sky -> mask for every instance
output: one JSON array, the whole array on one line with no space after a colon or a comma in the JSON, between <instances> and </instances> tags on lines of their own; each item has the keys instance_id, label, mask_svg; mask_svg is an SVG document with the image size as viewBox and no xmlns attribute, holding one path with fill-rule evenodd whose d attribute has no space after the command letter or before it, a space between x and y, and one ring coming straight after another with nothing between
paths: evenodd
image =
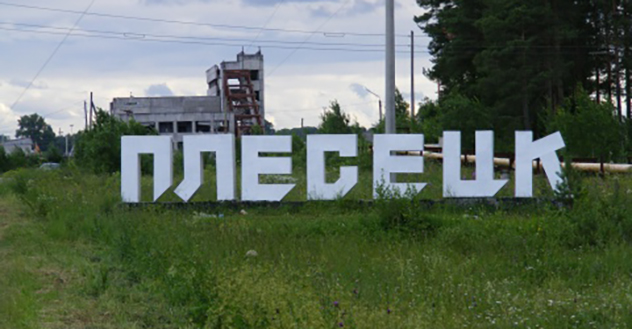
<instances>
[{"instance_id":1,"label":"sky","mask_svg":"<svg viewBox=\"0 0 632 329\"><path fill-rule=\"evenodd\" d=\"M206 95L205 70L217 63L234 60L239 52L253 53L261 49L264 56L266 118L278 129L300 126L301 118L306 126L317 126L322 111L334 100L361 125L369 127L378 120L378 98L367 92L367 88L381 97L384 93L384 0L60 0L0 0L0 134L14 136L19 116L35 113L41 114L57 133L77 132L85 126L83 103L93 91L95 105L106 110L114 97L171 96ZM423 13L414 0L395 0L396 50L396 83L406 100L410 100L410 31L415 31L415 96L417 102L425 97L436 99L436 85L422 74L431 64L427 48L428 41L412 18Z\"/></svg>"}]
</instances>

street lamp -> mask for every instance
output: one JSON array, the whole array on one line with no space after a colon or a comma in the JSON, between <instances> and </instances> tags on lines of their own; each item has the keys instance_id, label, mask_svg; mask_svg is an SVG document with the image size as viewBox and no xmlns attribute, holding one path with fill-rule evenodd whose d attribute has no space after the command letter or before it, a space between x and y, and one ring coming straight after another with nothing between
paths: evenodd
<instances>
[{"instance_id":1,"label":"street lamp","mask_svg":"<svg viewBox=\"0 0 632 329\"><path fill-rule=\"evenodd\" d=\"M369 93L373 95L378 98L379 110L379 121L382 121L382 102L380 96L373 92L369 89L366 87L365 86L365 90Z\"/></svg>"}]
</instances>

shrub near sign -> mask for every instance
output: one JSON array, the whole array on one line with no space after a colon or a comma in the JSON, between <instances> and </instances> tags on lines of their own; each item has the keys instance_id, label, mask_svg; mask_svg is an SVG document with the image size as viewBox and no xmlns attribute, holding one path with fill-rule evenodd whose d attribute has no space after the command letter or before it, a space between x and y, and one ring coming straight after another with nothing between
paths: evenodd
<instances>
[{"instance_id":1,"label":"shrub near sign","mask_svg":"<svg viewBox=\"0 0 632 329\"><path fill-rule=\"evenodd\" d=\"M261 157L260 153L288 153L292 151L291 136L242 136L241 201L279 201L293 189L295 184L261 184L258 176L266 174L292 174L291 157ZM476 131L476 178L472 180L461 180L461 136L459 131L445 131L444 135L443 156L443 197L493 197L508 181L504 179L494 179L493 166L493 131ZM189 201L200 187L203 181L202 152L214 152L216 156L218 200L236 200L235 136L228 135L198 135L183 137L184 162L184 179L174 191L185 202ZM154 154L154 202L173 184L172 161L172 142L170 136L123 136L121 142L121 194L124 202L135 203L140 201L140 154ZM357 157L357 135L308 135L307 140L307 200L331 200L347 194L358 183L358 168L354 166L340 167L340 178L334 183L325 183L325 152L338 152L341 157ZM378 186L402 191L410 187L419 192L425 187L425 183L397 183L391 181L391 173L423 173L423 157L417 156L397 155L393 152L411 151L415 152L424 151L424 134L382 134L374 136L373 159L373 190L375 196ZM561 167L556 151L566 146L559 131L534 142L532 131L516 131L515 136L515 197L533 197L533 160L540 158L550 186L555 189L561 181Z\"/></svg>"}]
</instances>

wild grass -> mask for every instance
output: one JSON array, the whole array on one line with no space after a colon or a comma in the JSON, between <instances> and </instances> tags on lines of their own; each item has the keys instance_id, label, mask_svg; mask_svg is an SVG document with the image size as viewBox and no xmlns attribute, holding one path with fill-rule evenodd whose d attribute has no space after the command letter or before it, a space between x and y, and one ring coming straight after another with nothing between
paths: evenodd
<instances>
[{"instance_id":1,"label":"wild grass","mask_svg":"<svg viewBox=\"0 0 632 329\"><path fill-rule=\"evenodd\" d=\"M1 224L0 251L0 327L13 328L341 328L627 328L632 326L632 262L632 176L583 177L583 189L571 206L561 208L551 204L516 206L511 208L426 206L409 198L396 198L388 191L369 208L347 200L370 197L370 176L363 174L359 184L349 197L331 202L313 202L300 207L178 210L157 207L129 208L119 206L119 175L96 176L69 169L50 172L30 170L8 174L0 185ZM432 183L420 198L440 196L440 167L427 163L424 181ZM297 187L286 200L305 200L304 184L297 173ZM145 196L151 197L151 178L142 178ZM213 189L206 186L196 198L211 198ZM214 179L210 167L206 178ZM550 193L542 187L538 193Z\"/></svg>"}]
</instances>

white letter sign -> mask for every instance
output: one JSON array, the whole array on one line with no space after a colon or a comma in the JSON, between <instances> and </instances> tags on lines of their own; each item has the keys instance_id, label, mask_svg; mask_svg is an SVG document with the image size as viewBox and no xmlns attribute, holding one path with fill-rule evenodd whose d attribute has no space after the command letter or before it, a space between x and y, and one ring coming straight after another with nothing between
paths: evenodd
<instances>
[{"instance_id":1,"label":"white letter sign","mask_svg":"<svg viewBox=\"0 0 632 329\"><path fill-rule=\"evenodd\" d=\"M391 173L423 173L423 156L401 156L391 155L391 152L400 151L414 151L423 152L424 146L424 134L418 134L401 135L393 134L380 134L374 135L373 174L373 185L374 197L377 197L377 188L382 184L385 189L397 189L401 192L405 192L408 187L412 187L418 192L422 190L426 185L425 183L395 183L391 182Z\"/></svg>"},{"instance_id":2,"label":"white letter sign","mask_svg":"<svg viewBox=\"0 0 632 329\"><path fill-rule=\"evenodd\" d=\"M292 153L292 136L243 136L241 140L241 201L280 201L294 188L296 184L260 184L260 175L292 175L292 157L261 157L261 153ZM507 184L508 179L494 179L494 136L492 131L475 131L476 177L471 180L461 180L461 133L457 131L446 131L443 135L443 197L492 197ZM217 200L235 200L236 181L235 136L231 134L183 136L184 178L174 192L187 203L192 198L203 182L202 152L214 152L216 156ZM427 183L398 183L392 180L396 173L424 173L424 134L376 134L373 139L373 196L378 197L379 188L404 193L410 188L419 193ZM139 203L141 198L140 154L154 154L154 202L169 189L173 182L172 171L172 141L170 136L122 136L121 141L121 195L124 203ZM341 166L339 179L333 183L326 183L326 152L337 152L342 157L356 157L358 153L358 136L354 134L342 135L307 135L307 200L331 200L345 195L358 183L359 171L358 166ZM533 142L532 131L516 131L515 136L515 197L533 197L533 167L535 159L540 159L550 185L555 190L559 189L561 166L555 151L565 147L561 134L557 132Z\"/></svg>"},{"instance_id":3,"label":"white letter sign","mask_svg":"<svg viewBox=\"0 0 632 329\"><path fill-rule=\"evenodd\" d=\"M292 174L292 159L289 157L260 157L259 152L268 152L279 153L292 151L292 143L291 136L242 136L242 201L280 201L296 185L292 184L259 184L259 175L264 174Z\"/></svg>"},{"instance_id":4,"label":"white letter sign","mask_svg":"<svg viewBox=\"0 0 632 329\"><path fill-rule=\"evenodd\" d=\"M153 182L154 188L153 195L154 203L172 184L172 144L170 136L123 136L121 140L121 192L123 201L131 203L136 202L140 202L140 181L141 177L140 170L140 154L153 154L154 173Z\"/></svg>"},{"instance_id":5,"label":"white letter sign","mask_svg":"<svg viewBox=\"0 0 632 329\"><path fill-rule=\"evenodd\" d=\"M222 134L220 135L203 135L195 136L193 135L183 136L184 164L184 179L180 185L176 188L175 193L186 202L190 200L202 184L203 180L202 152L216 152L217 200L235 200L235 137L231 134Z\"/></svg>"},{"instance_id":6,"label":"white letter sign","mask_svg":"<svg viewBox=\"0 0 632 329\"><path fill-rule=\"evenodd\" d=\"M476 176L474 180L461 180L461 133L457 131L446 131L443 135L443 197L493 197L507 182L507 180L494 180L494 165L493 161L494 143L492 131L476 131L475 139L476 167Z\"/></svg>"},{"instance_id":7,"label":"white letter sign","mask_svg":"<svg viewBox=\"0 0 632 329\"><path fill-rule=\"evenodd\" d=\"M516 179L515 188L515 197L532 197L533 191L533 160L540 158L546 175L551 186L554 190L558 190L558 184L562 181L560 176L561 172L561 165L555 151L564 148L565 144L559 131L534 142L532 131L517 131L515 134L515 152L516 156L515 163L515 175Z\"/></svg>"},{"instance_id":8,"label":"white letter sign","mask_svg":"<svg viewBox=\"0 0 632 329\"><path fill-rule=\"evenodd\" d=\"M307 135L307 196L309 200L331 200L345 195L357 184L358 178L358 170L357 166L340 168L340 178L334 183L326 183L325 178L325 152L338 151L341 157L353 157L357 156L357 135Z\"/></svg>"}]
</instances>

